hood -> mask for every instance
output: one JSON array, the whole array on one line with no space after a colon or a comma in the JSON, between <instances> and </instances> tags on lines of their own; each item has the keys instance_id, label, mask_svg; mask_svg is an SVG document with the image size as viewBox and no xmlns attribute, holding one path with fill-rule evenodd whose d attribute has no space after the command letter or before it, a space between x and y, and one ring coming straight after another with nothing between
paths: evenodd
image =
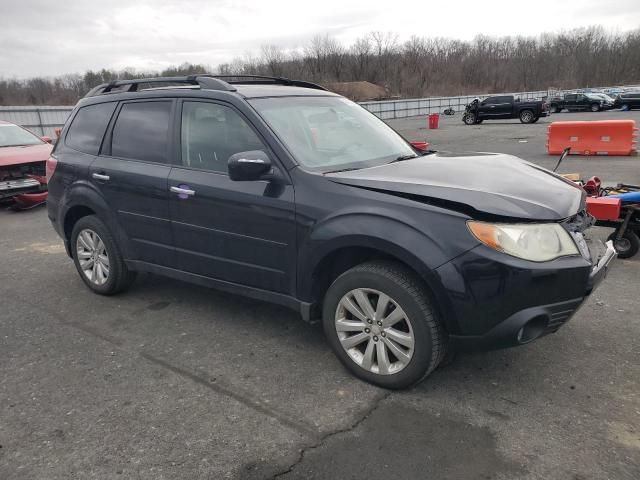
<instances>
[{"instance_id":1,"label":"hood","mask_svg":"<svg viewBox=\"0 0 640 480\"><path fill-rule=\"evenodd\" d=\"M39 161L45 161L48 159L53 147L53 145L46 143L26 146L8 147L0 147L0 167L34 162Z\"/></svg>"},{"instance_id":2,"label":"hood","mask_svg":"<svg viewBox=\"0 0 640 480\"><path fill-rule=\"evenodd\" d=\"M530 220L557 221L574 215L583 207L584 193L580 187L550 171L510 155L487 153L461 154L439 153L370 168L325 174L328 179L342 184L408 197L465 212L472 216L478 213L489 215Z\"/></svg>"}]
</instances>

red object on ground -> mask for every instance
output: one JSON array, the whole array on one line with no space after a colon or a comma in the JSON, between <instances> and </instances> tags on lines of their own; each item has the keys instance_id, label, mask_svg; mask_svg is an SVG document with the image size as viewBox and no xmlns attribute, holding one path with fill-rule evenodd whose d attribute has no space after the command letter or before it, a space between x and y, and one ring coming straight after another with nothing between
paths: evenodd
<instances>
[{"instance_id":1,"label":"red object on ground","mask_svg":"<svg viewBox=\"0 0 640 480\"><path fill-rule=\"evenodd\" d=\"M627 156L632 154L636 148L637 129L634 120L606 120L602 121L587 121L553 122L548 128L548 137L547 144L548 154L561 154L565 148L570 147L570 154L589 155L618 155Z\"/></svg>"},{"instance_id":2,"label":"red object on ground","mask_svg":"<svg viewBox=\"0 0 640 480\"><path fill-rule=\"evenodd\" d=\"M415 142L410 142L412 146L416 149L420 151L428 151L429 149L430 144L427 142L417 141L413 141Z\"/></svg>"},{"instance_id":3,"label":"red object on ground","mask_svg":"<svg viewBox=\"0 0 640 480\"><path fill-rule=\"evenodd\" d=\"M588 214L590 214L598 220L618 220L620 215L621 200L617 198L599 197L587 197L586 201Z\"/></svg>"},{"instance_id":4,"label":"red object on ground","mask_svg":"<svg viewBox=\"0 0 640 480\"><path fill-rule=\"evenodd\" d=\"M428 128L431 129L438 129L439 123L439 114L437 113L433 113L428 115Z\"/></svg>"}]
</instances>

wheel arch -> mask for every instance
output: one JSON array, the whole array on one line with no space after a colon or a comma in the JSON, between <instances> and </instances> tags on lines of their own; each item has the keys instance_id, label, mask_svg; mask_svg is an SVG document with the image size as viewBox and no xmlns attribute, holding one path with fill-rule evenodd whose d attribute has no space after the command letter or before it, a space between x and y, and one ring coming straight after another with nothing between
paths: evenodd
<instances>
[{"instance_id":1,"label":"wheel arch","mask_svg":"<svg viewBox=\"0 0 640 480\"><path fill-rule=\"evenodd\" d=\"M67 254L72 257L70 242L74 225L82 218L88 215L95 215L102 220L111 231L118 244L126 258L130 258L132 254L131 246L123 230L118 223L114 213L100 193L88 184L78 183L69 189L62 204L62 211L60 216Z\"/></svg>"},{"instance_id":2,"label":"wheel arch","mask_svg":"<svg viewBox=\"0 0 640 480\"><path fill-rule=\"evenodd\" d=\"M328 288L337 277L354 266L373 260L387 260L400 264L416 275L419 280L423 282L435 308L443 320L445 329L449 332L449 327L456 329L454 325L449 323L452 318L453 309L449 302L442 284L435 270L440 265L450 260L434 241L422 233L395 220L391 226L387 221L386 230L382 229L378 220L360 218L370 226L369 232L361 231L356 234L345 234L320 242L309 241L304 243L299 251L297 297L312 304L312 317L317 318L321 313L322 301ZM395 230L395 238L386 238L381 235ZM352 217L349 222L352 228L358 226Z\"/></svg>"}]
</instances>

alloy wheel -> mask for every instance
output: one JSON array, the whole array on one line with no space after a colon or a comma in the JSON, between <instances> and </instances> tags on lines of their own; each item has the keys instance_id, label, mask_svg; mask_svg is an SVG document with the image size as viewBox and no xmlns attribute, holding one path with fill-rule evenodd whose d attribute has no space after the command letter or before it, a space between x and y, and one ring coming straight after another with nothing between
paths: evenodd
<instances>
[{"instance_id":1,"label":"alloy wheel","mask_svg":"<svg viewBox=\"0 0 640 480\"><path fill-rule=\"evenodd\" d=\"M524 123L529 123L531 122L533 118L533 114L531 112L527 111L526 111L522 113L521 118Z\"/></svg>"},{"instance_id":2,"label":"alloy wheel","mask_svg":"<svg viewBox=\"0 0 640 480\"><path fill-rule=\"evenodd\" d=\"M88 228L80 231L77 237L76 244L76 253L80 267L83 273L90 282L96 285L101 285L105 284L109 277L110 263L105 244L96 232Z\"/></svg>"},{"instance_id":3,"label":"alloy wheel","mask_svg":"<svg viewBox=\"0 0 640 480\"><path fill-rule=\"evenodd\" d=\"M336 310L334 324L341 345L352 361L367 371L382 375L392 375L404 369L410 362L415 350L415 339L411 323L407 315L397 302L386 294L375 289L359 288L348 292L341 299Z\"/></svg>"}]
</instances>

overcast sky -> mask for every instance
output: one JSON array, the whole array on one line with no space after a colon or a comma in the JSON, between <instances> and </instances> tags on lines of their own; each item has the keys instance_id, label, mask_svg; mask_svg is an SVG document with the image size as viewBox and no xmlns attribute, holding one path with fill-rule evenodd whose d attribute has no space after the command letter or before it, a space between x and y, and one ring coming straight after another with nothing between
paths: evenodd
<instances>
[{"instance_id":1,"label":"overcast sky","mask_svg":"<svg viewBox=\"0 0 640 480\"><path fill-rule=\"evenodd\" d=\"M314 2L299 0L140 0L0 0L0 76L22 78L31 76L83 72L89 69L134 67L139 70L158 69L187 62L216 66L248 52L258 53L261 45L272 44L287 48L301 48L312 36L330 34L346 44L371 31L396 32L401 41L413 35L470 39L480 33L488 35L537 35L544 30L565 29L599 24L614 31L621 32L640 27L640 0L435 0L325 0Z\"/></svg>"}]
</instances>

